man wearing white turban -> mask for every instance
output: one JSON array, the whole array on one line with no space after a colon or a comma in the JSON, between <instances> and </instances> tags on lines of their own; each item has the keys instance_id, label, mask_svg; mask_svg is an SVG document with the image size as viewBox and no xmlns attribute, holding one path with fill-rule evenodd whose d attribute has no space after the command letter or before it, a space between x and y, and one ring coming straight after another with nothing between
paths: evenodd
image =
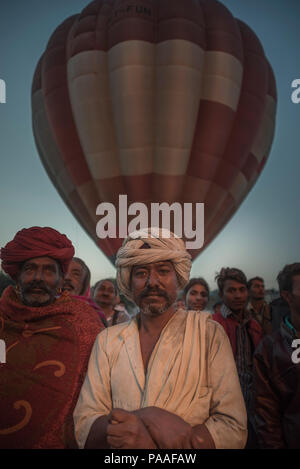
<instances>
[{"instance_id":1,"label":"man wearing white turban","mask_svg":"<svg viewBox=\"0 0 300 469\"><path fill-rule=\"evenodd\" d=\"M118 252L116 261L118 284L121 292L140 307L140 313L130 321L107 329L98 335L90 359L88 371L74 413L76 439L81 448L145 449L160 448L182 449L211 448L243 448L247 438L246 412L230 344L226 334L222 327L210 318L209 314L192 311L176 310L175 303L178 291L188 282L191 265L191 259L182 240L165 230L151 228L130 234Z\"/></svg>"}]
</instances>

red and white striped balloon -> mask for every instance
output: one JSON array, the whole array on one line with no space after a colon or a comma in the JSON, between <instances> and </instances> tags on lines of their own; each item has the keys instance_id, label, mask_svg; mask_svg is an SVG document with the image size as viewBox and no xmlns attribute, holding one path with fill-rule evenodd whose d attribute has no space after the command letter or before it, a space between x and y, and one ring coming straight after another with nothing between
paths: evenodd
<instances>
[{"instance_id":1,"label":"red and white striped balloon","mask_svg":"<svg viewBox=\"0 0 300 469\"><path fill-rule=\"evenodd\" d=\"M253 186L264 166L270 150L274 134L276 107L276 87L273 73L259 40L247 25L233 17L225 6L214 0L143 0L136 2L120 0L95 0L78 15L69 18L57 28L50 39L45 52L38 63L32 85L32 111L34 136L40 157L48 174L64 201L86 231L108 257L112 260L123 239L98 239L96 235L96 208L100 202L111 202L117 206L119 194L128 194L128 204L138 201L148 205L152 202L205 202L205 243L203 249L190 251L193 259L208 245L230 219Z\"/></svg>"}]
</instances>

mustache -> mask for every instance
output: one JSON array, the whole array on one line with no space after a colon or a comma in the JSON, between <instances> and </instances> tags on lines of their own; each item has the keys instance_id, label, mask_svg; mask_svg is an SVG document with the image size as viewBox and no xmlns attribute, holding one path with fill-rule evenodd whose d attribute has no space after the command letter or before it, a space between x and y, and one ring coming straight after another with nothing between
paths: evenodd
<instances>
[{"instance_id":1,"label":"mustache","mask_svg":"<svg viewBox=\"0 0 300 469\"><path fill-rule=\"evenodd\" d=\"M169 295L163 290L159 288L157 288L155 289L146 287L140 294L138 297L140 300L144 297L152 294L164 297L167 300L169 300Z\"/></svg>"},{"instance_id":2,"label":"mustache","mask_svg":"<svg viewBox=\"0 0 300 469\"><path fill-rule=\"evenodd\" d=\"M67 280L64 280L64 281L62 289L63 290L66 288L64 287L69 287L74 290L75 289L74 286L71 281Z\"/></svg>"},{"instance_id":3,"label":"mustache","mask_svg":"<svg viewBox=\"0 0 300 469\"><path fill-rule=\"evenodd\" d=\"M34 289L40 289L45 291L46 293L51 294L52 292L52 290L46 285L44 281L41 280L39 281L34 280L28 284L23 290L23 293L27 293Z\"/></svg>"}]
</instances>

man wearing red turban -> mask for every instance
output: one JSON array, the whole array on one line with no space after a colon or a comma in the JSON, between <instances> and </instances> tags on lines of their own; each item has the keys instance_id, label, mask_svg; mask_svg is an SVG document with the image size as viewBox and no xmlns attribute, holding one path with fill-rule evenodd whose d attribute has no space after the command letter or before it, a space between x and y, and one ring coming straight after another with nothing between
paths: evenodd
<instances>
[{"instance_id":1,"label":"man wearing red turban","mask_svg":"<svg viewBox=\"0 0 300 469\"><path fill-rule=\"evenodd\" d=\"M0 363L0 448L61 448L76 447L74 436L72 414L86 370L91 349L97 334L104 328L94 309L80 300L72 298L67 291L60 295L63 278L74 255L73 245L66 236L51 228L34 227L19 231L11 242L1 249L2 269L16 281L16 288L9 286L4 292L0 300L0 339L4 341L6 350L5 363Z\"/></svg>"}]
</instances>

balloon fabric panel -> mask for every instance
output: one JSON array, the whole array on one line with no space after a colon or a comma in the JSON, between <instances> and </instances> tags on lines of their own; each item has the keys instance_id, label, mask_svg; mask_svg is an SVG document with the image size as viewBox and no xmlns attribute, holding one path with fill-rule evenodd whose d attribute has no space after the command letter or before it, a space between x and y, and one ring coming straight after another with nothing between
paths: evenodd
<instances>
[{"instance_id":1,"label":"balloon fabric panel","mask_svg":"<svg viewBox=\"0 0 300 469\"><path fill-rule=\"evenodd\" d=\"M149 209L151 202L186 203L204 202L205 206L205 243L203 248L190 251L193 259L215 238L236 211L255 183L268 158L274 134L277 96L274 76L259 40L249 26L233 17L225 5L213 0L150 0L141 2L136 6L125 1L109 0L95 0L79 14L69 18L56 29L39 64L40 86L33 86L32 95L33 128L38 151L47 173L63 199L85 230L112 262L123 239L96 239L96 206L102 202L109 202L118 207L119 194L127 194L129 204L136 201L145 203Z\"/></svg>"}]
</instances>

